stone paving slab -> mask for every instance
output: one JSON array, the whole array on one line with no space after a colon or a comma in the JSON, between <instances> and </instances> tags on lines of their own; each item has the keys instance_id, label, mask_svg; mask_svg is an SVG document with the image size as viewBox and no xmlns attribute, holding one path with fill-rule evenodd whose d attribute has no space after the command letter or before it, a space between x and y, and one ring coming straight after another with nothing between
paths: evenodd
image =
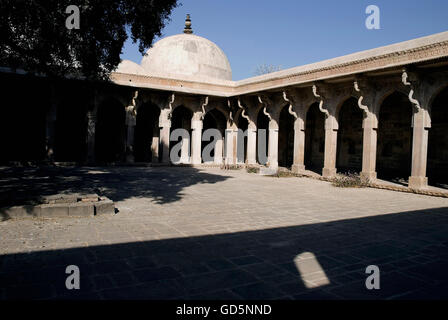
<instances>
[{"instance_id":1,"label":"stone paving slab","mask_svg":"<svg viewBox=\"0 0 448 320\"><path fill-rule=\"evenodd\" d=\"M0 169L0 193L12 194L13 190L25 190L31 194L39 190L50 194L60 192L94 193L114 201L119 212L113 215L100 215L89 219L77 217L6 219L0 222L0 299L407 299L439 299L447 297L448 283L448 199L376 189L338 189L327 182L304 178L278 178L262 176L237 170L223 171L217 168L133 168L100 168ZM381 289L372 291L365 288L366 266L377 264L381 273ZM78 265L81 275L81 290L66 290L67 265Z\"/></svg>"}]
</instances>

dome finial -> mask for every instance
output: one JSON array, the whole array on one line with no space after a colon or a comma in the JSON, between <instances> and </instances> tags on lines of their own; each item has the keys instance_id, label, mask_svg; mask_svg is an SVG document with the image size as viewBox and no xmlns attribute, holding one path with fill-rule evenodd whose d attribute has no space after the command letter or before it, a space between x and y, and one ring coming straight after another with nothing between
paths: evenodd
<instances>
[{"instance_id":1,"label":"dome finial","mask_svg":"<svg viewBox=\"0 0 448 320\"><path fill-rule=\"evenodd\" d=\"M190 14L187 14L186 16L184 32L186 34L192 34L193 32L193 30L191 28L191 23Z\"/></svg>"}]
</instances>

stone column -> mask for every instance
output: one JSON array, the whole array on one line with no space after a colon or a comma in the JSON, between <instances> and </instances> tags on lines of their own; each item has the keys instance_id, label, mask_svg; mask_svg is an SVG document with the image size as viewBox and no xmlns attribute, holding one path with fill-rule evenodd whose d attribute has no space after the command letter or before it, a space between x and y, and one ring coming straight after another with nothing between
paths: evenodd
<instances>
[{"instance_id":1,"label":"stone column","mask_svg":"<svg viewBox=\"0 0 448 320\"><path fill-rule=\"evenodd\" d=\"M362 169L361 176L369 180L375 180L377 176L376 169L377 143L377 120L374 114L369 112L367 116L363 120L363 148Z\"/></svg>"},{"instance_id":2,"label":"stone column","mask_svg":"<svg viewBox=\"0 0 448 320\"><path fill-rule=\"evenodd\" d=\"M225 131L225 143L226 147L225 164L230 165L236 164L236 151L235 153L237 135L236 134L237 131L233 128L227 128Z\"/></svg>"},{"instance_id":3,"label":"stone column","mask_svg":"<svg viewBox=\"0 0 448 320\"><path fill-rule=\"evenodd\" d=\"M168 113L164 110L162 110L162 111L159 118L160 138L160 143L161 145L159 151L161 148L162 154L162 161L160 161L164 164L169 164L170 162L169 145L170 147L170 137L171 121L168 117Z\"/></svg>"},{"instance_id":4,"label":"stone column","mask_svg":"<svg viewBox=\"0 0 448 320\"><path fill-rule=\"evenodd\" d=\"M273 169L277 169L278 167L278 138L279 130L277 122L273 120L270 120L269 127L269 131L268 156L269 168Z\"/></svg>"},{"instance_id":5,"label":"stone column","mask_svg":"<svg viewBox=\"0 0 448 320\"><path fill-rule=\"evenodd\" d=\"M95 162L95 142L96 126L96 122L97 118L96 113L94 110L89 110L87 113L87 132L86 136L87 140L87 163L91 164Z\"/></svg>"},{"instance_id":6,"label":"stone column","mask_svg":"<svg viewBox=\"0 0 448 320\"><path fill-rule=\"evenodd\" d=\"M135 159L134 158L134 136L136 121L136 114L133 108L128 107L127 109L126 116L126 140L125 149L126 155L125 159L127 163L133 163Z\"/></svg>"},{"instance_id":7,"label":"stone column","mask_svg":"<svg viewBox=\"0 0 448 320\"><path fill-rule=\"evenodd\" d=\"M336 163L337 141L337 126L335 118L332 116L328 116L325 121L325 144L324 163L324 167L322 173L323 177L332 177L336 175Z\"/></svg>"},{"instance_id":8,"label":"stone column","mask_svg":"<svg viewBox=\"0 0 448 320\"><path fill-rule=\"evenodd\" d=\"M249 124L247 131L247 164L250 165L254 165L257 163L256 160L256 154L257 134L257 130L255 124Z\"/></svg>"},{"instance_id":9,"label":"stone column","mask_svg":"<svg viewBox=\"0 0 448 320\"><path fill-rule=\"evenodd\" d=\"M304 120L301 118L297 118L294 123L294 152L293 159L292 172L296 173L300 173L305 171L304 160L305 145L305 141Z\"/></svg>"},{"instance_id":10,"label":"stone column","mask_svg":"<svg viewBox=\"0 0 448 320\"><path fill-rule=\"evenodd\" d=\"M152 163L158 163L159 161L159 148L160 140L159 136L160 132L158 127L154 127L153 130L153 135L152 139L151 148L152 160L151 158Z\"/></svg>"},{"instance_id":11,"label":"stone column","mask_svg":"<svg viewBox=\"0 0 448 320\"><path fill-rule=\"evenodd\" d=\"M182 138L181 151L181 156L180 158L179 163L186 164L190 163L190 139L189 137L187 138Z\"/></svg>"},{"instance_id":12,"label":"stone column","mask_svg":"<svg viewBox=\"0 0 448 320\"><path fill-rule=\"evenodd\" d=\"M56 120L56 107L55 103L52 103L52 104L49 111L47 112L46 117L45 147L46 149L46 160L50 162L54 160L54 148L55 142Z\"/></svg>"},{"instance_id":13,"label":"stone column","mask_svg":"<svg viewBox=\"0 0 448 320\"><path fill-rule=\"evenodd\" d=\"M202 133L203 123L201 119L197 119L193 119L191 123L192 132L191 137L192 143L192 153L191 162L193 165L197 165L202 163L201 147L202 137Z\"/></svg>"},{"instance_id":14,"label":"stone column","mask_svg":"<svg viewBox=\"0 0 448 320\"><path fill-rule=\"evenodd\" d=\"M216 141L214 153L214 163L217 164L222 164L223 160L223 154L224 140L222 136L221 138Z\"/></svg>"},{"instance_id":15,"label":"stone column","mask_svg":"<svg viewBox=\"0 0 448 320\"><path fill-rule=\"evenodd\" d=\"M426 174L427 160L428 138L428 133L430 125L429 114L425 109L421 108L413 114L413 135L412 158L412 162L411 175L409 179L409 187L415 189L419 189L427 187L428 181Z\"/></svg>"}]
</instances>

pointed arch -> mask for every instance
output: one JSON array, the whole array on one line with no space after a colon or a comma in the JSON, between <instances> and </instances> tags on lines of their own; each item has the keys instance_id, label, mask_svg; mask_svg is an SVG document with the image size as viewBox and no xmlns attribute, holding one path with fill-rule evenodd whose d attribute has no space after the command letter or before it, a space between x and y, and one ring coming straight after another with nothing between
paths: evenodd
<instances>
[{"instance_id":1,"label":"pointed arch","mask_svg":"<svg viewBox=\"0 0 448 320\"><path fill-rule=\"evenodd\" d=\"M429 184L444 188L448 188L448 85L436 91L437 93L431 97L429 106L431 111L431 129L429 130L428 145L428 154L427 175Z\"/></svg>"},{"instance_id":2,"label":"pointed arch","mask_svg":"<svg viewBox=\"0 0 448 320\"><path fill-rule=\"evenodd\" d=\"M278 158L279 166L291 168L293 164L294 152L294 124L295 120L294 116L289 113L289 104L284 104L279 111L279 129L278 152Z\"/></svg>"},{"instance_id":3,"label":"pointed arch","mask_svg":"<svg viewBox=\"0 0 448 320\"><path fill-rule=\"evenodd\" d=\"M377 172L380 179L392 180L397 182L404 183L410 175L411 170L412 150L412 126L413 108L407 96L401 92L396 90L384 96L382 102L379 106L377 159Z\"/></svg>"},{"instance_id":4,"label":"pointed arch","mask_svg":"<svg viewBox=\"0 0 448 320\"><path fill-rule=\"evenodd\" d=\"M325 115L319 109L319 102L314 102L307 107L305 122L305 169L321 174L324 166L325 136Z\"/></svg>"},{"instance_id":5,"label":"pointed arch","mask_svg":"<svg viewBox=\"0 0 448 320\"><path fill-rule=\"evenodd\" d=\"M363 130L362 126L363 120L363 111L358 106L357 99L351 96L350 96L338 106L337 111L338 130L337 143L336 166L339 172L361 172L362 168Z\"/></svg>"}]
</instances>

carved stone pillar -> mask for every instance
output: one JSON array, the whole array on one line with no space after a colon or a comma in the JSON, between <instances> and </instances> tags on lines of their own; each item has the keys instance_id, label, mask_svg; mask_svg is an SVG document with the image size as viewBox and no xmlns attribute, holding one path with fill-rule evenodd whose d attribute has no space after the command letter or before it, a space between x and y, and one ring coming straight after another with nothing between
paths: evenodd
<instances>
[{"instance_id":1,"label":"carved stone pillar","mask_svg":"<svg viewBox=\"0 0 448 320\"><path fill-rule=\"evenodd\" d=\"M373 113L368 113L366 117L363 120L363 149L362 164L362 168L361 177L371 180L375 180L377 176L376 169L377 143L377 122L376 118Z\"/></svg>"},{"instance_id":2,"label":"carved stone pillar","mask_svg":"<svg viewBox=\"0 0 448 320\"><path fill-rule=\"evenodd\" d=\"M412 162L411 175L409 179L409 187L414 189L418 189L427 187L428 181L426 176L427 160L428 139L429 119L429 114L425 109L421 108L416 112L414 113L413 120L413 135L412 158Z\"/></svg>"},{"instance_id":3,"label":"carved stone pillar","mask_svg":"<svg viewBox=\"0 0 448 320\"><path fill-rule=\"evenodd\" d=\"M332 177L336 175L336 164L337 142L337 135L338 125L334 114L335 110L334 105L327 103L332 100L328 98L329 92L328 88L320 86L319 88L315 83L312 87L313 94L319 101L319 110L325 114L325 139L324 162L324 167L322 171L323 177Z\"/></svg>"},{"instance_id":4,"label":"carved stone pillar","mask_svg":"<svg viewBox=\"0 0 448 320\"><path fill-rule=\"evenodd\" d=\"M224 138L222 137L216 141L214 153L214 163L217 164L222 164L223 160L223 154L224 142Z\"/></svg>"},{"instance_id":5,"label":"carved stone pillar","mask_svg":"<svg viewBox=\"0 0 448 320\"><path fill-rule=\"evenodd\" d=\"M179 163L184 164L189 164L191 161L190 154L190 150L191 130L191 120L187 119L182 119L182 129L187 131L188 135L184 137L182 137L181 146L181 154L180 158Z\"/></svg>"},{"instance_id":6,"label":"carved stone pillar","mask_svg":"<svg viewBox=\"0 0 448 320\"><path fill-rule=\"evenodd\" d=\"M151 146L151 150L152 160L151 158L152 163L158 163L159 161L159 149L160 139L159 134L160 136L160 131L158 127L154 127L153 130L153 134Z\"/></svg>"},{"instance_id":7,"label":"carved stone pillar","mask_svg":"<svg viewBox=\"0 0 448 320\"><path fill-rule=\"evenodd\" d=\"M336 163L337 141L337 127L335 118L332 116L328 116L325 122L325 144L324 163L324 167L322 173L323 177L332 177L336 175Z\"/></svg>"},{"instance_id":8,"label":"carved stone pillar","mask_svg":"<svg viewBox=\"0 0 448 320\"><path fill-rule=\"evenodd\" d=\"M362 170L360 174L363 178L370 180L375 180L377 176L376 170L377 136L378 121L376 114L371 111L375 109L373 103L375 100L375 92L378 90L365 78L359 77L354 80L354 89L358 96L358 106L363 112L363 120L362 124L363 132L363 137Z\"/></svg>"},{"instance_id":9,"label":"carved stone pillar","mask_svg":"<svg viewBox=\"0 0 448 320\"><path fill-rule=\"evenodd\" d=\"M203 123L201 119L194 119L194 117L191 123L192 132L191 136L192 144L192 156L191 163L195 165L201 164L202 162L201 148Z\"/></svg>"},{"instance_id":10,"label":"carved stone pillar","mask_svg":"<svg viewBox=\"0 0 448 320\"><path fill-rule=\"evenodd\" d=\"M273 169L277 169L278 167L278 138L279 130L277 122L273 120L270 120L269 127L269 136L268 153L268 157L269 167Z\"/></svg>"},{"instance_id":11,"label":"carved stone pillar","mask_svg":"<svg viewBox=\"0 0 448 320\"><path fill-rule=\"evenodd\" d=\"M302 118L297 118L294 123L294 150L292 170L295 173L305 172L304 160L305 146L305 139L304 122Z\"/></svg>"},{"instance_id":12,"label":"carved stone pillar","mask_svg":"<svg viewBox=\"0 0 448 320\"><path fill-rule=\"evenodd\" d=\"M225 164L231 165L236 164L236 157L237 137L237 131L236 129L231 127L232 128L227 128L225 131L225 143L226 147Z\"/></svg>"},{"instance_id":13,"label":"carved stone pillar","mask_svg":"<svg viewBox=\"0 0 448 320\"><path fill-rule=\"evenodd\" d=\"M87 113L87 132L86 136L87 140L87 163L91 164L95 162L95 142L96 126L97 116L95 111L91 110L90 109Z\"/></svg>"},{"instance_id":14,"label":"carved stone pillar","mask_svg":"<svg viewBox=\"0 0 448 320\"><path fill-rule=\"evenodd\" d=\"M125 146L126 146L125 150L126 154L126 162L129 163L133 163L135 159L134 158L134 136L136 121L136 114L133 108L128 107L126 111L126 142Z\"/></svg>"},{"instance_id":15,"label":"carved stone pillar","mask_svg":"<svg viewBox=\"0 0 448 320\"><path fill-rule=\"evenodd\" d=\"M47 113L46 118L46 125L45 140L46 156L46 160L50 162L54 160L54 152L56 125L56 107L55 103L52 103L52 105Z\"/></svg>"},{"instance_id":16,"label":"carved stone pillar","mask_svg":"<svg viewBox=\"0 0 448 320\"><path fill-rule=\"evenodd\" d=\"M254 165L257 163L256 160L257 134L257 130L255 124L251 123L248 127L247 132L247 164L250 165Z\"/></svg>"},{"instance_id":17,"label":"carved stone pillar","mask_svg":"<svg viewBox=\"0 0 448 320\"><path fill-rule=\"evenodd\" d=\"M162 161L160 161L164 164L169 164L170 162L170 156L169 152L170 142L170 137L171 121L172 120L168 119L168 112L162 112L165 110L162 110L159 120L160 136L160 142L161 146L160 148L162 152Z\"/></svg>"},{"instance_id":18,"label":"carved stone pillar","mask_svg":"<svg viewBox=\"0 0 448 320\"><path fill-rule=\"evenodd\" d=\"M414 113L412 122L413 132L412 161L411 174L408 185L411 188L418 189L427 187L428 181L426 175L428 143L428 130L431 126L431 120L428 112L427 99L424 99L425 83L418 73L410 72L405 68L402 74L402 83L409 89L409 93L408 97L413 106Z\"/></svg>"}]
</instances>

